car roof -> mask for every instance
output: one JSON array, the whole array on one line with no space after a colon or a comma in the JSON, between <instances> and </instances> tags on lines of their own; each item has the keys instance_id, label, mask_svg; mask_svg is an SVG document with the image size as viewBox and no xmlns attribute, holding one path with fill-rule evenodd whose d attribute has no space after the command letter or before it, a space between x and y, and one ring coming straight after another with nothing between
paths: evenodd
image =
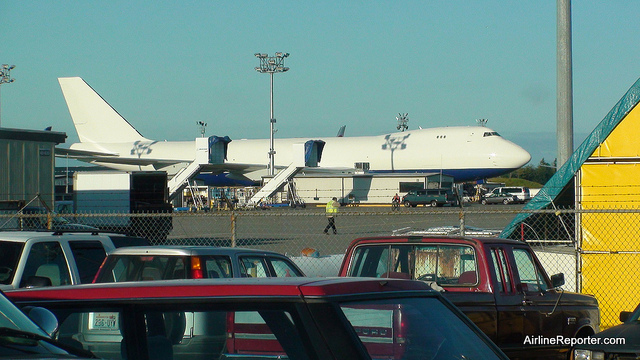
<instances>
[{"instance_id":1,"label":"car roof","mask_svg":"<svg viewBox=\"0 0 640 360\"><path fill-rule=\"evenodd\" d=\"M425 292L437 297L438 293L422 282L400 279L354 278L343 277L329 278L281 277L273 278L192 279L90 284L11 290L4 293L14 301L79 300L125 300L166 299L223 297L259 297L264 298L300 296L321 297L346 295L406 292Z\"/></svg>"},{"instance_id":2,"label":"car roof","mask_svg":"<svg viewBox=\"0 0 640 360\"><path fill-rule=\"evenodd\" d=\"M452 236L430 236L411 235L407 236L387 236L358 238L352 241L350 247L363 244L384 243L423 243L430 242L479 244L502 244L523 245L523 242L516 240L491 237Z\"/></svg>"},{"instance_id":3,"label":"car roof","mask_svg":"<svg viewBox=\"0 0 640 360\"><path fill-rule=\"evenodd\" d=\"M74 231L40 230L42 231L34 230L23 231L15 230L13 231L0 231L0 241L26 242L32 239L50 239L53 237L59 238L66 235L79 237L82 236L86 237L107 236L111 237L116 236L125 236L121 234L109 232L83 231Z\"/></svg>"},{"instance_id":4,"label":"car roof","mask_svg":"<svg viewBox=\"0 0 640 360\"><path fill-rule=\"evenodd\" d=\"M161 245L159 246L134 246L119 248L114 251L110 254L111 256L126 255L157 255L180 256L214 255L222 255L233 256L241 254L245 255L248 254L278 256L285 256L276 252L264 250L241 248L220 247L208 246L181 246Z\"/></svg>"}]
</instances>

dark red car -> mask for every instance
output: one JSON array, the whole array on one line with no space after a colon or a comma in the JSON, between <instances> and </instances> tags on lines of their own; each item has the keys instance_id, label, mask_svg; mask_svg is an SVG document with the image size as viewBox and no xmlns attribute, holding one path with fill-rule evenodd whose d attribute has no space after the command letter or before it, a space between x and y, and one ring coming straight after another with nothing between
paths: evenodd
<instances>
[{"instance_id":1,"label":"dark red car","mask_svg":"<svg viewBox=\"0 0 640 360\"><path fill-rule=\"evenodd\" d=\"M60 321L59 340L108 359L181 359L188 360L211 359L281 359L314 360L338 359L342 360L373 359L507 359L504 355L482 332L448 301L423 283L398 279L312 278L294 278L173 280L80 285L45 289L14 290L6 294L21 307L36 304L51 310Z\"/></svg>"}]
</instances>

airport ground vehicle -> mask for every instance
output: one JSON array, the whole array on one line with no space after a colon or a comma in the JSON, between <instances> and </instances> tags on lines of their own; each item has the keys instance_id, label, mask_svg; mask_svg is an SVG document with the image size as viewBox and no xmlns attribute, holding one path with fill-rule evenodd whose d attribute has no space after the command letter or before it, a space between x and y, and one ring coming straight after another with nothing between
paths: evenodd
<instances>
[{"instance_id":1,"label":"airport ground vehicle","mask_svg":"<svg viewBox=\"0 0 640 360\"><path fill-rule=\"evenodd\" d=\"M153 280L189 279L198 278L280 277L293 277L304 276L303 272L287 257L281 254L269 251L240 248L233 248L202 246L135 246L117 249L109 254L94 279L95 283Z\"/></svg>"},{"instance_id":2,"label":"airport ground vehicle","mask_svg":"<svg viewBox=\"0 0 640 360\"><path fill-rule=\"evenodd\" d=\"M68 359L93 358L90 353L62 344L52 339L48 333L43 330L54 331L57 325L54 315L45 309L36 307L28 309L22 309L26 312L37 315L33 317L39 320L37 324L13 304L0 292L0 359L62 359Z\"/></svg>"},{"instance_id":3,"label":"airport ground vehicle","mask_svg":"<svg viewBox=\"0 0 640 360\"><path fill-rule=\"evenodd\" d=\"M59 338L68 340L98 356L113 359L300 359L304 360L347 359L507 359L504 355L476 326L448 301L424 283L395 279L315 278L300 278L174 280L81 285L46 289L22 289L8 292L7 296L21 306L38 304L55 313L61 324Z\"/></svg>"},{"instance_id":4,"label":"airport ground vehicle","mask_svg":"<svg viewBox=\"0 0 640 360\"><path fill-rule=\"evenodd\" d=\"M566 359L570 346L563 344L537 345L525 342L526 337L586 337L599 331L600 318L597 300L593 296L566 292L557 289L564 283L564 274L557 274L549 278L531 248L524 242L495 238L453 237L436 236L391 236L357 239L352 242L346 252L339 274L343 276L415 279L429 283L457 306L509 356L515 358Z\"/></svg>"},{"instance_id":5,"label":"airport ground vehicle","mask_svg":"<svg viewBox=\"0 0 640 360\"><path fill-rule=\"evenodd\" d=\"M159 213L170 213L173 209L168 197L167 174L163 171L139 171L127 172L105 171L74 172L74 199L73 204L74 212L81 214L86 213L142 214ZM153 241L164 241L172 228L172 216L156 216L152 217L140 215L138 216L88 217L81 217L83 224L106 230L127 233L147 238Z\"/></svg>"},{"instance_id":6,"label":"airport ground vehicle","mask_svg":"<svg viewBox=\"0 0 640 360\"><path fill-rule=\"evenodd\" d=\"M416 207L417 205L432 206L430 207L442 206L446 204L455 205L456 201L455 195L451 189L420 189L418 190L412 190L402 197L402 203L407 207Z\"/></svg>"},{"instance_id":7,"label":"airport ground vehicle","mask_svg":"<svg viewBox=\"0 0 640 360\"><path fill-rule=\"evenodd\" d=\"M620 360L629 359L637 359L640 352L640 306L639 304L633 312L624 311L620 313L620 320L622 324L612 327L590 337L589 341L580 344L576 344L572 350L572 359L577 360L583 360L616 359Z\"/></svg>"},{"instance_id":8,"label":"airport ground vehicle","mask_svg":"<svg viewBox=\"0 0 640 360\"><path fill-rule=\"evenodd\" d=\"M518 201L516 196L508 193L489 193L484 195L480 201L482 205L495 204L502 204L506 205L508 204L515 203Z\"/></svg>"},{"instance_id":9,"label":"airport ground vehicle","mask_svg":"<svg viewBox=\"0 0 640 360\"><path fill-rule=\"evenodd\" d=\"M504 195L510 194L516 197L517 202L523 203L531 199L530 193L530 189L528 187L518 186L514 186L510 187L498 187L493 189L489 194Z\"/></svg>"},{"instance_id":10,"label":"airport ground vehicle","mask_svg":"<svg viewBox=\"0 0 640 360\"><path fill-rule=\"evenodd\" d=\"M93 279L107 254L119 247L134 245L149 245L146 239L108 233L77 231L0 231L0 290L23 287L50 286L85 283L90 283Z\"/></svg>"}]
</instances>

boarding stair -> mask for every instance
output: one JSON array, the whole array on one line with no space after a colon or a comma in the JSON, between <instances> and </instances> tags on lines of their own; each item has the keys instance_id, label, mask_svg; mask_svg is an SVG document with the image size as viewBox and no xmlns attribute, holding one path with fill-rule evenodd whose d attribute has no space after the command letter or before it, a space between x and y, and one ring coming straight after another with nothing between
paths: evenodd
<instances>
[{"instance_id":1,"label":"boarding stair","mask_svg":"<svg viewBox=\"0 0 640 360\"><path fill-rule=\"evenodd\" d=\"M281 170L260 189L252 196L248 203L256 205L273 195L284 187L284 185L291 181L296 174L306 167L317 167L320 161L325 142L318 140L309 140L308 142L293 145L293 154L294 161L287 167Z\"/></svg>"},{"instance_id":2,"label":"boarding stair","mask_svg":"<svg viewBox=\"0 0 640 360\"><path fill-rule=\"evenodd\" d=\"M304 168L304 166L299 166L293 163L288 166L288 167L281 170L270 180L260 189L256 192L250 200L250 203L258 203L262 200L270 197L280 190L287 182L295 176L298 172Z\"/></svg>"},{"instance_id":3,"label":"boarding stair","mask_svg":"<svg viewBox=\"0 0 640 360\"><path fill-rule=\"evenodd\" d=\"M207 138L195 138L195 153L194 160L186 166L178 171L172 178L168 180L169 195L169 199L173 199L181 191L187 186L189 186L189 182L193 177L199 173L203 166L208 165L218 165L223 164L226 157L227 145L232 140L227 137L211 136Z\"/></svg>"},{"instance_id":4,"label":"boarding stair","mask_svg":"<svg viewBox=\"0 0 640 360\"><path fill-rule=\"evenodd\" d=\"M168 181L168 185L170 198L172 198L180 191L185 188L189 184L189 180L199 172L203 164L194 161L187 166L183 168L175 175Z\"/></svg>"}]
</instances>

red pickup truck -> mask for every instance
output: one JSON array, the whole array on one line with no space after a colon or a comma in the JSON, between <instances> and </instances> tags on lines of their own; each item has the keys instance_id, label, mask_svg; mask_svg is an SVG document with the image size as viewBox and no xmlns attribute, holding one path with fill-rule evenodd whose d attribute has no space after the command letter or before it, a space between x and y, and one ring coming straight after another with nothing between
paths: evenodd
<instances>
[{"instance_id":1,"label":"red pickup truck","mask_svg":"<svg viewBox=\"0 0 640 360\"><path fill-rule=\"evenodd\" d=\"M426 281L459 308L511 358L567 359L571 338L586 337L599 331L600 318L597 300L593 296L566 292L559 289L564 283L564 274L559 274L548 277L532 249L525 242L493 238L404 236L359 238L352 242L346 252L339 275L353 277L402 278Z\"/></svg>"}]
</instances>

